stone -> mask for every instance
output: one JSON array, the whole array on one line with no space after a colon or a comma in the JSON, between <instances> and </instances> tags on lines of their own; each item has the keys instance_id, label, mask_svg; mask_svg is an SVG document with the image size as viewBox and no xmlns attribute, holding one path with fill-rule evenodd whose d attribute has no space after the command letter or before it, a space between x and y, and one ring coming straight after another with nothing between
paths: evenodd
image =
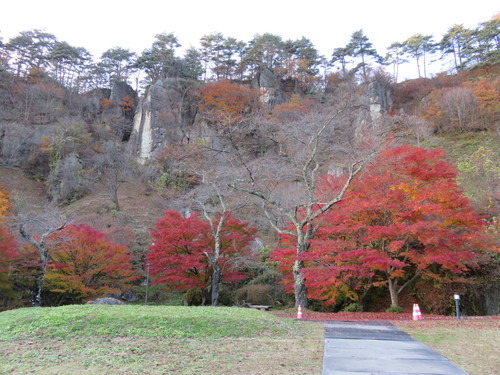
<instances>
[{"instance_id":1,"label":"stone","mask_svg":"<svg viewBox=\"0 0 500 375\"><path fill-rule=\"evenodd\" d=\"M107 297L103 298L97 298L96 300L87 302L87 304L104 305L125 305L125 303L117 299L110 297Z\"/></svg>"},{"instance_id":2,"label":"stone","mask_svg":"<svg viewBox=\"0 0 500 375\"><path fill-rule=\"evenodd\" d=\"M128 302L135 302L139 300L139 296L129 289L124 293L121 296L122 299Z\"/></svg>"}]
</instances>

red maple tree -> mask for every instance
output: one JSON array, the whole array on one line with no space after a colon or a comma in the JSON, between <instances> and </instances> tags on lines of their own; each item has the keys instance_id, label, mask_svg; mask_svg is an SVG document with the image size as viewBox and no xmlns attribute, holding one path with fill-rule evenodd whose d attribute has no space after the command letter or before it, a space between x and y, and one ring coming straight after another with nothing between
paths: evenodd
<instances>
[{"instance_id":1,"label":"red maple tree","mask_svg":"<svg viewBox=\"0 0 500 375\"><path fill-rule=\"evenodd\" d=\"M164 217L157 221L155 229L151 234L153 243L150 247L147 260L151 265L150 271L155 284L163 284L175 289L181 290L200 289L202 296L202 304L206 303L210 297L208 289L211 284L213 269L210 261L214 254L214 240L208 222L199 218L199 214L195 213L188 217L182 217L178 211L167 210ZM235 282L248 277L238 269L238 261L243 259L251 253L249 246L254 237L255 229L243 222L229 216L225 221L222 227L219 255L216 260L224 282Z\"/></svg>"},{"instance_id":2,"label":"red maple tree","mask_svg":"<svg viewBox=\"0 0 500 375\"><path fill-rule=\"evenodd\" d=\"M324 222L315 239L311 241L311 251L303 255L302 259L306 265L304 272L310 297L332 303L341 294L356 301L359 294L371 286L384 286L388 288L392 305L398 306L398 296L411 282L420 277L444 278L461 273L475 266L474 259L478 250L488 249L488 241L484 234L484 224L457 186L455 167L445 160L443 151L404 146L385 150L350 188L338 206L323 218ZM292 253L286 248L275 251L274 258L285 259L281 266L285 270L290 268ZM319 195L327 193L330 185L337 182L330 176L326 176L320 185ZM288 240L283 237L285 247Z\"/></svg>"},{"instance_id":3,"label":"red maple tree","mask_svg":"<svg viewBox=\"0 0 500 375\"><path fill-rule=\"evenodd\" d=\"M12 207L9 202L9 195L7 190L0 186L0 292L7 294L11 294L12 282L11 284L10 272L13 261L18 258L17 243L14 236L10 232L7 226L6 219L10 214Z\"/></svg>"}]
</instances>

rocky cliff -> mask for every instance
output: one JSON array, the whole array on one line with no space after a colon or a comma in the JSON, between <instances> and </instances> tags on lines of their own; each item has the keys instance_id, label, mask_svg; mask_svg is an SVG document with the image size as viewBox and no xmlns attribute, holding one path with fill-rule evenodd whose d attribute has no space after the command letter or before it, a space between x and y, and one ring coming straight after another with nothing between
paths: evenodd
<instances>
[{"instance_id":1,"label":"rocky cliff","mask_svg":"<svg viewBox=\"0 0 500 375\"><path fill-rule=\"evenodd\" d=\"M140 101L135 114L130 142L130 149L133 156L143 163L154 156L156 152L160 150L160 146L178 142L188 142L191 135L196 114L196 99L192 94L193 85L176 78L169 78L158 81L149 87Z\"/></svg>"}]
</instances>

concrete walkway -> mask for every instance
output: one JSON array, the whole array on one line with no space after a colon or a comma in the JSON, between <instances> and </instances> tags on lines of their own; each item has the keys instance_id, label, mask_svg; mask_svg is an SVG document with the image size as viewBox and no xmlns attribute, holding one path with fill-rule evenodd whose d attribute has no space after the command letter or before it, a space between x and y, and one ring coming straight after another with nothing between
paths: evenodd
<instances>
[{"instance_id":1,"label":"concrete walkway","mask_svg":"<svg viewBox=\"0 0 500 375\"><path fill-rule=\"evenodd\" d=\"M374 321L366 322L325 322L325 340L323 370L322 375L415 375L419 374L446 375L467 375L467 373L453 365L447 359L420 342L398 329L389 322L378 322Z\"/></svg>"}]
</instances>

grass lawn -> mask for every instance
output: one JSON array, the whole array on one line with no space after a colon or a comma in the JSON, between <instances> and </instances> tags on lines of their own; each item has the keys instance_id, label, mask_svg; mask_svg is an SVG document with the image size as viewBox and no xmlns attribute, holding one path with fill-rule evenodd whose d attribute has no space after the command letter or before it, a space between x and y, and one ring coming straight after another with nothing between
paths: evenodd
<instances>
[{"instance_id":1,"label":"grass lawn","mask_svg":"<svg viewBox=\"0 0 500 375\"><path fill-rule=\"evenodd\" d=\"M499 375L500 363L500 319L474 320L463 319L459 320L448 319L450 320L392 321L396 326L410 334L416 339L424 343L444 356L471 375Z\"/></svg>"},{"instance_id":2,"label":"grass lawn","mask_svg":"<svg viewBox=\"0 0 500 375\"><path fill-rule=\"evenodd\" d=\"M324 333L322 321L315 322L295 321L296 310L290 310L282 317L250 309L216 307L118 306L79 305L54 308L24 308L0 313L0 374L177 374L237 375L298 374L310 375L321 374L322 369ZM305 318L323 320L388 320L446 357L472 375L495 375L500 367L500 319L474 320L434 319L425 316L423 321L413 321L404 314L355 313L325 314L305 311Z\"/></svg>"},{"instance_id":3,"label":"grass lawn","mask_svg":"<svg viewBox=\"0 0 500 375\"><path fill-rule=\"evenodd\" d=\"M320 374L322 369L323 347L323 323L300 322L290 319L278 318L268 313L247 309L216 307L112 306L87 306L48 308L24 308L0 313L0 374L7 374L239 374Z\"/></svg>"}]
</instances>

